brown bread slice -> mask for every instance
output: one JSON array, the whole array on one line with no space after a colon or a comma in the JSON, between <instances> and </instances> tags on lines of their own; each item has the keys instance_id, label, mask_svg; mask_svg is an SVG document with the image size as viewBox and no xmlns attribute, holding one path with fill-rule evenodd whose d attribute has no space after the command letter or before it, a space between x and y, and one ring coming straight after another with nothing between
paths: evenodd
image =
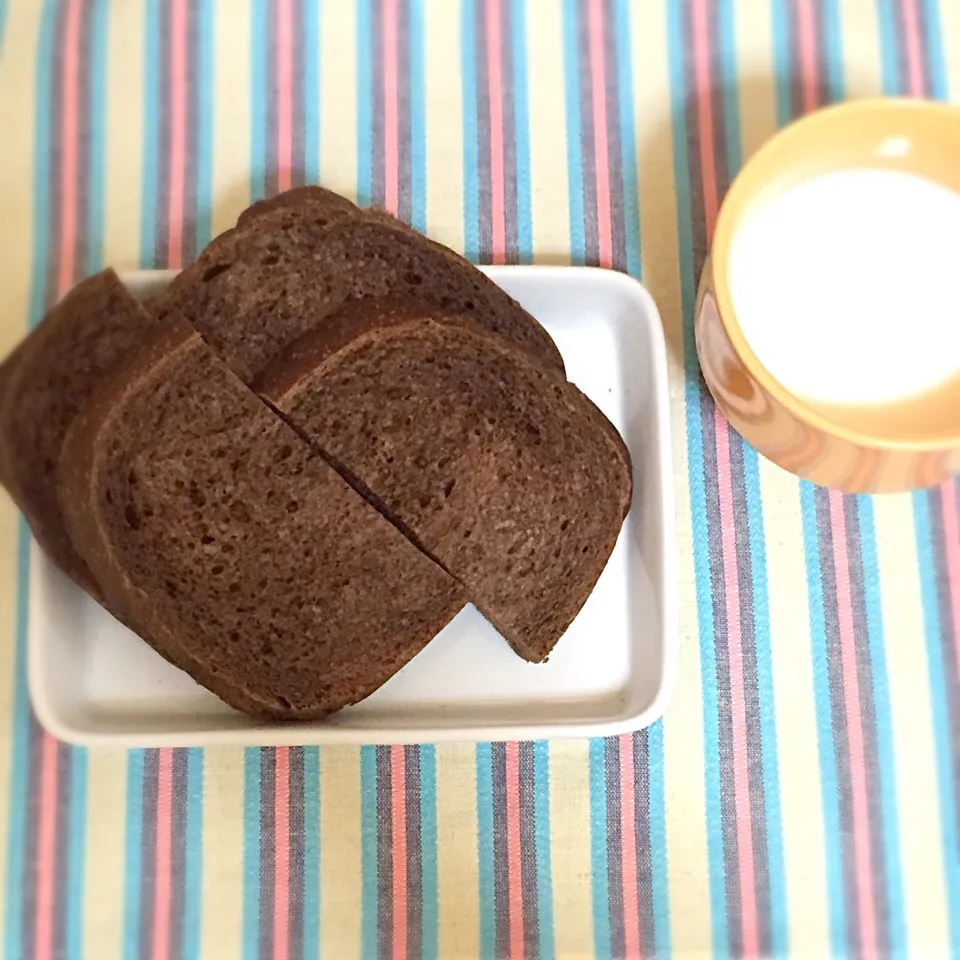
<instances>
[{"instance_id":1,"label":"brown bread slice","mask_svg":"<svg viewBox=\"0 0 960 960\"><path fill-rule=\"evenodd\" d=\"M64 445L60 468L60 495L68 527L113 608L156 649L234 707L252 713L293 719L318 718L367 696L419 652L466 602L460 586L381 517L222 364L188 324L172 321L95 395L77 418Z\"/></svg>"},{"instance_id":2,"label":"brown bread slice","mask_svg":"<svg viewBox=\"0 0 960 960\"><path fill-rule=\"evenodd\" d=\"M214 240L194 263L173 281L164 302L191 322L244 382L252 383L272 359L310 329L321 324L349 300L385 296L426 300L439 309L466 313L484 327L520 345L547 364L562 370L562 359L550 336L526 311L464 259L407 228L386 214L351 215L314 202L278 206Z\"/></svg>"},{"instance_id":3,"label":"brown bread slice","mask_svg":"<svg viewBox=\"0 0 960 960\"><path fill-rule=\"evenodd\" d=\"M469 597L525 659L543 661L590 594L614 546L631 497L632 475L626 448L598 409L560 374L465 318L437 318L410 307L363 301L347 309L334 323L312 331L269 368L258 389L292 424L420 543L424 549L465 585Z\"/></svg>"},{"instance_id":4,"label":"brown bread slice","mask_svg":"<svg viewBox=\"0 0 960 960\"><path fill-rule=\"evenodd\" d=\"M37 541L57 564L94 596L99 596L97 585L64 528L56 490L56 468L63 440L76 413L103 378L141 343L156 321L129 293L111 269L80 282L47 316L0 366L0 472L4 484L24 514Z\"/></svg>"},{"instance_id":5,"label":"brown bread slice","mask_svg":"<svg viewBox=\"0 0 960 960\"><path fill-rule=\"evenodd\" d=\"M348 215L360 215L360 209L350 200L332 191L318 185L306 185L287 190L256 202L243 211L238 218L237 225L244 226L263 215L280 207L297 206L303 204L315 204L326 209L332 216L341 213Z\"/></svg>"}]
</instances>

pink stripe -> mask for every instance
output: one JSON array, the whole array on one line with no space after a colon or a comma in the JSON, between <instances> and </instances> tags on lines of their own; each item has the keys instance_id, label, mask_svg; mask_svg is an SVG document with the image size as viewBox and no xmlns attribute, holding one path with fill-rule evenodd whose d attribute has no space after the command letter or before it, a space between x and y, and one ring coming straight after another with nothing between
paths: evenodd
<instances>
[{"instance_id":1,"label":"pink stripe","mask_svg":"<svg viewBox=\"0 0 960 960\"><path fill-rule=\"evenodd\" d=\"M817 90L817 84L819 73L819 65L816 46L816 30L813 0L799 0L797 7L799 62L801 77L802 109L804 113L811 112L819 106L819 98Z\"/></svg>"},{"instance_id":2,"label":"pink stripe","mask_svg":"<svg viewBox=\"0 0 960 960\"><path fill-rule=\"evenodd\" d=\"M951 589L950 597L956 673L960 679L960 520L958 516L957 493L952 481L944 484L941 489L945 547L945 557L947 572L947 581ZM945 634L951 628L944 623L943 630Z\"/></svg>"},{"instance_id":3,"label":"pink stripe","mask_svg":"<svg viewBox=\"0 0 960 960\"><path fill-rule=\"evenodd\" d=\"M187 84L187 21L186 0L170 0L169 40L170 50L170 87L168 91L170 106L169 183L168 206L168 241L167 260L170 267L181 266L184 196L184 178L186 162Z\"/></svg>"},{"instance_id":4,"label":"pink stripe","mask_svg":"<svg viewBox=\"0 0 960 960\"><path fill-rule=\"evenodd\" d=\"M740 607L739 581L735 535L736 521L734 514L729 438L730 428L717 409L715 416L717 469L726 610L732 734L734 801L736 815L743 950L745 956L759 956L758 920L756 899L754 855L752 837L752 816L749 791L749 766Z\"/></svg>"},{"instance_id":5,"label":"pink stripe","mask_svg":"<svg viewBox=\"0 0 960 960\"><path fill-rule=\"evenodd\" d=\"M714 146L714 124L710 70L711 57L709 23L709 0L692 0L692 26L699 125L699 145L706 235L707 241L711 241L718 208L718 195Z\"/></svg>"},{"instance_id":6,"label":"pink stripe","mask_svg":"<svg viewBox=\"0 0 960 960\"><path fill-rule=\"evenodd\" d=\"M592 99L594 127L595 173L597 196L598 257L600 266L611 267L613 258L612 251L611 204L609 170L606 91L606 65L605 61L603 0L590 0L588 11L588 26Z\"/></svg>"},{"instance_id":7,"label":"pink stripe","mask_svg":"<svg viewBox=\"0 0 960 960\"><path fill-rule=\"evenodd\" d=\"M909 93L915 96L923 96L925 92L922 45L919 15L916 4L916 0L902 0L902 16L907 58Z\"/></svg>"},{"instance_id":8,"label":"pink stripe","mask_svg":"<svg viewBox=\"0 0 960 960\"><path fill-rule=\"evenodd\" d=\"M392 852L393 896L393 957L397 960L407 960L407 840L405 750L401 744L390 747L391 770Z\"/></svg>"},{"instance_id":9,"label":"pink stripe","mask_svg":"<svg viewBox=\"0 0 960 960\"><path fill-rule=\"evenodd\" d=\"M62 69L62 88L60 92L62 103L62 117L60 171L61 209L60 238L60 259L58 275L59 294L64 294L74 283L76 270L75 255L77 232L77 178L79 173L78 152L78 138L80 103L79 61L80 55L81 0L70 0L66 13Z\"/></svg>"},{"instance_id":10,"label":"pink stripe","mask_svg":"<svg viewBox=\"0 0 960 960\"><path fill-rule=\"evenodd\" d=\"M852 821L857 887L861 956L877 957L876 923L874 911L867 782L865 764L865 753L853 615L848 548L843 495L831 491L829 498L837 595L840 645L849 758L853 815Z\"/></svg>"},{"instance_id":11,"label":"pink stripe","mask_svg":"<svg viewBox=\"0 0 960 960\"><path fill-rule=\"evenodd\" d=\"M626 734L619 737L620 782L621 786L620 807L622 858L623 916L625 935L625 954L629 957L641 957L640 926L638 899L638 874L636 852L636 784L634 734Z\"/></svg>"},{"instance_id":12,"label":"pink stripe","mask_svg":"<svg viewBox=\"0 0 960 960\"><path fill-rule=\"evenodd\" d=\"M521 860L520 803L519 748L517 742L506 742L505 747L505 775L507 846L509 902L509 930L510 956L511 960L524 960L524 913Z\"/></svg>"},{"instance_id":13,"label":"pink stripe","mask_svg":"<svg viewBox=\"0 0 960 960\"><path fill-rule=\"evenodd\" d=\"M501 263L505 261L506 245L504 149L502 68L501 61L501 0L489 0L486 5L487 19L487 64L489 83L491 199L492 245L492 263Z\"/></svg>"},{"instance_id":14,"label":"pink stripe","mask_svg":"<svg viewBox=\"0 0 960 960\"><path fill-rule=\"evenodd\" d=\"M290 844L289 827L290 792L289 774L290 770L289 747L277 747L275 754L275 783L274 816L275 829L273 947L273 960L287 960L289 953Z\"/></svg>"},{"instance_id":15,"label":"pink stripe","mask_svg":"<svg viewBox=\"0 0 960 960\"><path fill-rule=\"evenodd\" d=\"M755 872L749 787L749 754L747 745L739 587L729 443L729 428L718 409L715 414L718 481L725 590L732 736L734 802L737 825L737 841L743 956L759 956L759 943ZM692 0L692 26L699 123L700 154L705 224L708 242L712 237L718 208L718 192L714 145L714 123L712 99L709 9L705 0Z\"/></svg>"},{"instance_id":16,"label":"pink stripe","mask_svg":"<svg viewBox=\"0 0 960 960\"><path fill-rule=\"evenodd\" d=\"M292 184L292 136L294 45L292 33L293 29L293 11L290 0L277 0L276 15L277 40L276 44L277 90L277 182L279 192L289 189Z\"/></svg>"},{"instance_id":17,"label":"pink stripe","mask_svg":"<svg viewBox=\"0 0 960 960\"><path fill-rule=\"evenodd\" d=\"M398 120L400 88L398 66L398 0L382 0L382 29L384 89L383 93L384 107L384 193L386 210L396 215L399 207L399 165Z\"/></svg>"},{"instance_id":18,"label":"pink stripe","mask_svg":"<svg viewBox=\"0 0 960 960\"><path fill-rule=\"evenodd\" d=\"M35 960L52 960L56 861L57 817L58 745L56 740L47 733L43 733L41 751L40 802L37 845L35 927Z\"/></svg>"},{"instance_id":19,"label":"pink stripe","mask_svg":"<svg viewBox=\"0 0 960 960\"><path fill-rule=\"evenodd\" d=\"M156 830L153 946L152 955L155 960L167 960L170 950L170 916L172 877L171 847L172 835L173 753L171 749L161 749L158 754L158 771L156 809Z\"/></svg>"}]
</instances>

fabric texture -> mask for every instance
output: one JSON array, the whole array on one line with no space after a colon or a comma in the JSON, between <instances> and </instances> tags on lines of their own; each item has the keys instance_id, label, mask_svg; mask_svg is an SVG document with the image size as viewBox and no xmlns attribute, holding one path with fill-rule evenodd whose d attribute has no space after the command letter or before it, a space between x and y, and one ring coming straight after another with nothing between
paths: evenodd
<instances>
[{"instance_id":1,"label":"fabric texture","mask_svg":"<svg viewBox=\"0 0 960 960\"><path fill-rule=\"evenodd\" d=\"M853 498L815 489L765 462L726 425L700 384L691 328L695 287L723 194L740 165L780 125L831 100L886 94L960 99L960 3L949 0L145 0L1 0L0 5L0 277L0 347L9 348L73 283L99 268L179 267L255 198L312 181L387 209L479 262L592 263L640 276L659 302L670 348L678 513L681 658L676 694L664 721L615 740L346 749L83 750L56 743L32 719L25 686L27 534L8 499L0 502L0 830L4 838L1 950L10 959L512 958L753 956L866 957L960 954L960 483L906 496Z\"/></svg>"}]
</instances>

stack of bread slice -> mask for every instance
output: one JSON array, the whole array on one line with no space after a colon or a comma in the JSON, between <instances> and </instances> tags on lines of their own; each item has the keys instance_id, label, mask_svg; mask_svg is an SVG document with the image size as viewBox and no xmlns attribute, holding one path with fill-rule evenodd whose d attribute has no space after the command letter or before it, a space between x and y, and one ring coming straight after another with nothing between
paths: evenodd
<instances>
[{"instance_id":1,"label":"stack of bread slice","mask_svg":"<svg viewBox=\"0 0 960 960\"><path fill-rule=\"evenodd\" d=\"M630 455L614 427L565 376L562 359L549 335L528 313L466 261L379 211L366 211L319 187L309 186L254 204L148 307L135 301L111 269L88 279L70 293L0 366L0 479L24 513L38 543L60 567L159 653L237 709L282 719L322 717L370 694L420 651L466 603L473 602L525 660L544 661L576 615L609 559L631 500Z\"/></svg>"}]
</instances>

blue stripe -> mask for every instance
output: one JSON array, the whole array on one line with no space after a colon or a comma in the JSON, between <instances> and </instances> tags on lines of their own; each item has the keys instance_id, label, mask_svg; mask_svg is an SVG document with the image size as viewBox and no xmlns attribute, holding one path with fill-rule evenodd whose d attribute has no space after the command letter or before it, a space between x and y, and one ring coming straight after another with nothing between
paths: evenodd
<instances>
[{"instance_id":1,"label":"blue stripe","mask_svg":"<svg viewBox=\"0 0 960 960\"><path fill-rule=\"evenodd\" d=\"M432 745L424 745L419 748L420 756L420 801L422 928L422 957L426 960L436 960L439 955L438 905L439 901L437 831L436 747Z\"/></svg>"},{"instance_id":2,"label":"blue stripe","mask_svg":"<svg viewBox=\"0 0 960 960\"><path fill-rule=\"evenodd\" d=\"M514 85L514 131L516 149L518 262L522 264L532 263L534 258L531 192L529 101L527 57L526 18L526 0L512 0L512 50Z\"/></svg>"},{"instance_id":3,"label":"blue stripe","mask_svg":"<svg viewBox=\"0 0 960 960\"><path fill-rule=\"evenodd\" d=\"M873 501L870 497L861 496L856 499L859 520L867 628L873 683L873 696L878 752L880 795L884 840L884 854L887 882L888 918L891 952L896 956L906 955L906 922L902 882L899 824L891 708L885 650L885 642L880 593L880 574L877 556Z\"/></svg>"},{"instance_id":4,"label":"blue stripe","mask_svg":"<svg viewBox=\"0 0 960 960\"><path fill-rule=\"evenodd\" d=\"M463 141L464 244L466 258L474 262L478 261L480 251L478 181L479 174L478 157L479 143L476 63L478 58L475 24L475 0L461 0L460 8L461 28L462 109Z\"/></svg>"},{"instance_id":5,"label":"blue stripe","mask_svg":"<svg viewBox=\"0 0 960 960\"><path fill-rule=\"evenodd\" d=\"M125 960L138 960L142 881L141 877L143 809L144 749L129 751L127 767L124 886L122 955Z\"/></svg>"},{"instance_id":6,"label":"blue stripe","mask_svg":"<svg viewBox=\"0 0 960 960\"><path fill-rule=\"evenodd\" d=\"M301 8L303 21L304 105L304 179L307 184L320 182L320 84L319 53L321 46L320 4L317 0L301 0Z\"/></svg>"},{"instance_id":7,"label":"blue stripe","mask_svg":"<svg viewBox=\"0 0 960 960\"><path fill-rule=\"evenodd\" d=\"M800 492L808 597L812 663L824 828L826 883L825 895L829 914L832 952L836 956L846 956L846 916L842 867L842 838L840 824L839 797L830 687L823 588L821 573L820 543L816 507L816 488L808 482L800 481Z\"/></svg>"},{"instance_id":8,"label":"blue stripe","mask_svg":"<svg viewBox=\"0 0 960 960\"><path fill-rule=\"evenodd\" d=\"M200 957L201 908L202 901L203 827L204 753L201 748L191 748L187 750L186 819L184 844L185 856L185 884L182 947L183 960L193 960Z\"/></svg>"},{"instance_id":9,"label":"blue stripe","mask_svg":"<svg viewBox=\"0 0 960 960\"><path fill-rule=\"evenodd\" d=\"M659 721L647 729L648 804L649 814L649 845L651 861L654 932L654 952L656 957L668 957L671 953L671 931L670 927L667 840L666 827L663 722Z\"/></svg>"},{"instance_id":10,"label":"blue stripe","mask_svg":"<svg viewBox=\"0 0 960 960\"><path fill-rule=\"evenodd\" d=\"M259 960L260 848L261 778L261 748L247 748L244 752L244 780L243 883L242 960Z\"/></svg>"},{"instance_id":11,"label":"blue stripe","mask_svg":"<svg viewBox=\"0 0 960 960\"><path fill-rule=\"evenodd\" d=\"M581 123L579 82L580 68L578 53L578 8L576 0L564 0L563 11L564 76L567 135L566 135L567 149L571 264L585 264L586 248L583 197L583 171L581 149Z\"/></svg>"},{"instance_id":12,"label":"blue stripe","mask_svg":"<svg viewBox=\"0 0 960 960\"><path fill-rule=\"evenodd\" d=\"M37 51L36 97L34 119L35 139L34 144L32 277L29 315L26 322L32 327L38 323L46 311L46 285L49 251L49 230L50 126L53 120L51 83L52 79L53 35L58 6L57 0L46 0L39 28Z\"/></svg>"},{"instance_id":13,"label":"blue stripe","mask_svg":"<svg viewBox=\"0 0 960 960\"><path fill-rule=\"evenodd\" d=\"M594 937L595 956L599 958L611 957L610 909L609 896L607 804L606 785L606 740L596 738L589 741L589 755L591 863Z\"/></svg>"},{"instance_id":14,"label":"blue stripe","mask_svg":"<svg viewBox=\"0 0 960 960\"><path fill-rule=\"evenodd\" d=\"M898 64L898 24L893 0L876 0L877 13L881 54L881 74L884 94L894 96L903 92L900 87Z\"/></svg>"},{"instance_id":15,"label":"blue stripe","mask_svg":"<svg viewBox=\"0 0 960 960\"><path fill-rule=\"evenodd\" d=\"M7 0L0 0L0 55L3 51L3 44L5 36L8 7Z\"/></svg>"},{"instance_id":16,"label":"blue stripe","mask_svg":"<svg viewBox=\"0 0 960 960\"><path fill-rule=\"evenodd\" d=\"M496 911L494 877L494 844L492 774L492 749L490 743L479 743L476 747L476 769L478 853L479 935L479 956L485 960L496 956Z\"/></svg>"},{"instance_id":17,"label":"blue stripe","mask_svg":"<svg viewBox=\"0 0 960 960\"><path fill-rule=\"evenodd\" d=\"M157 186L158 176L159 81L160 8L158 0L148 0L145 13L144 48L144 126L140 255L140 266L150 269L157 266L156 253Z\"/></svg>"},{"instance_id":18,"label":"blue stripe","mask_svg":"<svg viewBox=\"0 0 960 960\"><path fill-rule=\"evenodd\" d=\"M267 150L266 146L267 122L266 99L269 82L266 69L268 21L269 15L267 7L268 0L251 0L251 136L250 147L251 155L250 198L252 203L265 196L266 162Z\"/></svg>"},{"instance_id":19,"label":"blue stripe","mask_svg":"<svg viewBox=\"0 0 960 960\"><path fill-rule=\"evenodd\" d=\"M789 941L779 768L777 745L772 662L772 638L770 628L769 597L763 506L760 484L758 453L737 437L742 449L753 588L754 634L758 693L767 854L770 896L771 949L774 955L785 956L789 954Z\"/></svg>"},{"instance_id":20,"label":"blue stripe","mask_svg":"<svg viewBox=\"0 0 960 960\"><path fill-rule=\"evenodd\" d=\"M668 36L675 179L677 199L677 223L683 320L683 345L688 474L693 528L694 561L701 671L701 694L703 702L705 794L713 949L715 956L725 956L729 953L720 785L718 699L714 624L706 502L704 446L700 413L701 391L693 325L696 294L692 229L692 206L689 180L690 174L685 117L687 91L684 63L686 44L683 32L683 8L681 4L668 4Z\"/></svg>"},{"instance_id":21,"label":"blue stripe","mask_svg":"<svg viewBox=\"0 0 960 960\"><path fill-rule=\"evenodd\" d=\"M951 741L952 722L943 655L943 645L948 627L941 623L937 583L937 568L933 545L932 524L941 524L941 518L931 516L932 506L928 493L921 491L913 495L914 518L929 681L931 696L932 728L937 764L937 783L943 856L943 866L952 957L960 958L960 844L955 815L960 796L955 795L953 776L953 745ZM960 626L954 625L955 632Z\"/></svg>"},{"instance_id":22,"label":"blue stripe","mask_svg":"<svg viewBox=\"0 0 960 960\"><path fill-rule=\"evenodd\" d=\"M26 638L28 625L30 535L25 520L20 516L18 527L17 564L16 660L14 686L13 735L10 789L10 808L6 860L6 891L5 944L7 957L21 957L21 951L24 867L30 760L29 756L30 712L27 690L26 661Z\"/></svg>"},{"instance_id":23,"label":"blue stripe","mask_svg":"<svg viewBox=\"0 0 960 960\"><path fill-rule=\"evenodd\" d=\"M70 807L68 821L67 877L65 939L68 958L79 958L83 956L83 933L85 898L84 880L86 852L87 794L88 772L88 751L84 748L71 748L70 753Z\"/></svg>"},{"instance_id":24,"label":"blue stripe","mask_svg":"<svg viewBox=\"0 0 960 960\"><path fill-rule=\"evenodd\" d=\"M842 32L842 18L838 0L822 0L822 14L824 25L824 40L826 64L828 96L831 102L841 101L845 96L844 63Z\"/></svg>"},{"instance_id":25,"label":"blue stripe","mask_svg":"<svg viewBox=\"0 0 960 960\"><path fill-rule=\"evenodd\" d=\"M789 123L793 118L791 90L791 63L789 37L790 30L788 17L791 6L781 0L770 0L770 6L772 29L772 48L776 81L777 124L782 127Z\"/></svg>"},{"instance_id":26,"label":"blue stripe","mask_svg":"<svg viewBox=\"0 0 960 960\"><path fill-rule=\"evenodd\" d=\"M321 758L319 748L306 746L303 750L304 856L303 923L303 957L317 959L320 955L320 920L321 904L320 895L321 859L322 853L320 823Z\"/></svg>"},{"instance_id":27,"label":"blue stripe","mask_svg":"<svg viewBox=\"0 0 960 960\"><path fill-rule=\"evenodd\" d=\"M104 234L104 157L106 142L106 92L108 56L107 52L109 5L107 0L96 0L91 13L90 45L88 62L91 73L90 132L89 148L90 154L89 178L86 186L88 194L87 261L83 268L86 276L102 270Z\"/></svg>"},{"instance_id":28,"label":"blue stripe","mask_svg":"<svg viewBox=\"0 0 960 960\"><path fill-rule=\"evenodd\" d=\"M213 182L213 133L215 122L214 97L215 93L214 64L216 17L215 0L203 0L200 10L197 38L197 84L201 99L198 105L197 118L197 180L195 240L198 252L210 242L212 228Z\"/></svg>"},{"instance_id":29,"label":"blue stripe","mask_svg":"<svg viewBox=\"0 0 960 960\"><path fill-rule=\"evenodd\" d=\"M632 68L630 9L628 0L615 0L613 11L613 23L616 47L619 104L619 124L621 148L621 163L623 186L623 214L625 230L627 272L640 279L641 274L641 247L639 199L637 175L637 146L635 126L634 87Z\"/></svg>"},{"instance_id":30,"label":"blue stripe","mask_svg":"<svg viewBox=\"0 0 960 960\"><path fill-rule=\"evenodd\" d=\"M376 747L364 746L360 751L361 793L361 845L362 849L361 884L361 957L377 957L378 943L378 839Z\"/></svg>"},{"instance_id":31,"label":"blue stripe","mask_svg":"<svg viewBox=\"0 0 960 960\"><path fill-rule=\"evenodd\" d=\"M741 145L742 141L739 105L739 95L734 8L733 0L721 0L718 6L718 41L723 103L723 127L725 140L727 169L731 177L739 170L742 164Z\"/></svg>"},{"instance_id":32,"label":"blue stripe","mask_svg":"<svg viewBox=\"0 0 960 960\"><path fill-rule=\"evenodd\" d=\"M935 0L924 0L925 21L926 25L925 34L927 53L927 68L931 83L931 92L934 99L943 100L948 98L948 92L947 72L945 62L945 55L942 42L942 32L939 2Z\"/></svg>"},{"instance_id":33,"label":"blue stripe","mask_svg":"<svg viewBox=\"0 0 960 960\"><path fill-rule=\"evenodd\" d=\"M371 203L373 187L373 175L372 112L373 104L371 51L373 22L371 0L357 0L357 48L356 53L357 75L357 203L362 206L367 206Z\"/></svg>"},{"instance_id":34,"label":"blue stripe","mask_svg":"<svg viewBox=\"0 0 960 960\"><path fill-rule=\"evenodd\" d=\"M537 740L533 745L534 773L534 804L535 848L537 883L537 908L539 939L538 957L546 960L555 956L555 941L553 907L550 817L550 763L549 742Z\"/></svg>"},{"instance_id":35,"label":"blue stripe","mask_svg":"<svg viewBox=\"0 0 960 960\"><path fill-rule=\"evenodd\" d=\"M411 189L412 227L425 234L427 226L426 195L426 161L425 154L426 144L424 37L424 23L423 0L409 0L409 44L410 73L409 80L410 117Z\"/></svg>"}]
</instances>

